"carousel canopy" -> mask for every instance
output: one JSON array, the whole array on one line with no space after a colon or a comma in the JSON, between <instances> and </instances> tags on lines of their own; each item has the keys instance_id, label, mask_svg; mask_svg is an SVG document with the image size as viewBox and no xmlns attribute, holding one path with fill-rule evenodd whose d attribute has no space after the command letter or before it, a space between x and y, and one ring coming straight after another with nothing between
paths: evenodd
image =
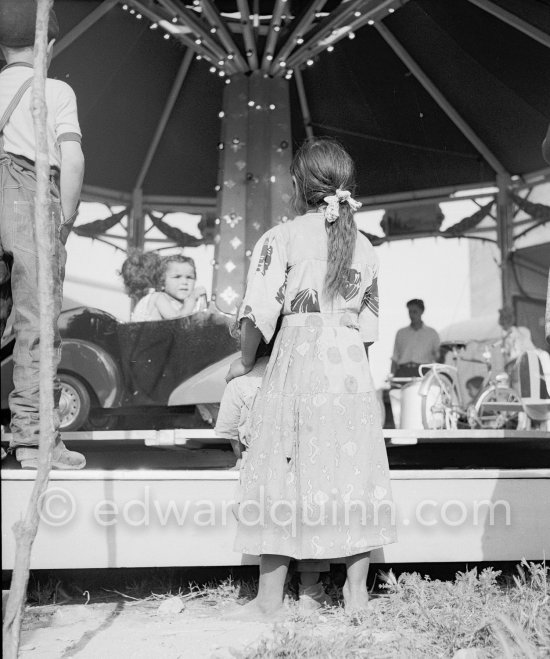
<instances>
[{"instance_id":1,"label":"carousel canopy","mask_svg":"<svg viewBox=\"0 0 550 659\"><path fill-rule=\"evenodd\" d=\"M241 0L150 0L119 2L115 0L57 0L55 4L62 35L49 74L69 83L77 93L86 157L86 191L127 199L139 187L147 198L173 199L184 205L214 205L218 173L222 96L233 75L253 71L290 80L291 149L307 135L330 135L341 141L357 161L360 198L494 182L496 174L523 176L545 168L540 149L550 115L550 3L546 0L315 0L309 2Z\"/></svg>"}]
</instances>

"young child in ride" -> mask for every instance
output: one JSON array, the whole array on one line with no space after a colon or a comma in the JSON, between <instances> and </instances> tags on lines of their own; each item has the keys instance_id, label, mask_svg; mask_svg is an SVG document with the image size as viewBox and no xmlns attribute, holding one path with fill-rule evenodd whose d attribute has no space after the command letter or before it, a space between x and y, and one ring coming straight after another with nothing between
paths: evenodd
<instances>
[{"instance_id":1,"label":"young child in ride","mask_svg":"<svg viewBox=\"0 0 550 659\"><path fill-rule=\"evenodd\" d=\"M241 359L232 363L227 381L252 371L259 340L270 341L279 315L284 319L250 416L250 446L242 475L242 497L235 551L261 556L258 596L232 617L272 619L281 610L284 584L290 559L346 559L347 578L343 591L347 611L363 609L369 600L366 584L371 549L397 541L389 471L378 404L365 347L377 339L378 317L378 259L368 239L359 233L352 214L359 206L352 197L355 186L354 164L347 152L334 140L309 140L296 152L291 169L295 191L295 206L301 216L272 228L259 240L252 255L246 291L239 316L241 323Z\"/></svg>"},{"instance_id":2,"label":"young child in ride","mask_svg":"<svg viewBox=\"0 0 550 659\"><path fill-rule=\"evenodd\" d=\"M121 273L129 296L137 302L131 317L132 322L153 321L184 317L206 308L206 290L201 286L195 286L196 278L196 267L192 258L177 254L164 257L159 256L153 252L143 253L136 251L131 253L122 266Z\"/></svg>"}]
</instances>

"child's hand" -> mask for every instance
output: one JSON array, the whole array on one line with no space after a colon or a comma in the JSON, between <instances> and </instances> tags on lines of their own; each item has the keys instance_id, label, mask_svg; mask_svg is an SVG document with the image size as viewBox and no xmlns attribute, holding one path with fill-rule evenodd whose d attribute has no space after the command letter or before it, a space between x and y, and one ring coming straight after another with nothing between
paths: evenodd
<instances>
[{"instance_id":1,"label":"child's hand","mask_svg":"<svg viewBox=\"0 0 550 659\"><path fill-rule=\"evenodd\" d=\"M192 295L196 300L202 295L206 296L206 291L205 287L201 286L196 286L193 290Z\"/></svg>"},{"instance_id":2,"label":"child's hand","mask_svg":"<svg viewBox=\"0 0 550 659\"><path fill-rule=\"evenodd\" d=\"M252 370L253 365L248 366L244 366L240 358L238 358L231 363L230 368L227 375L225 379L227 384L233 379L244 375Z\"/></svg>"}]
</instances>

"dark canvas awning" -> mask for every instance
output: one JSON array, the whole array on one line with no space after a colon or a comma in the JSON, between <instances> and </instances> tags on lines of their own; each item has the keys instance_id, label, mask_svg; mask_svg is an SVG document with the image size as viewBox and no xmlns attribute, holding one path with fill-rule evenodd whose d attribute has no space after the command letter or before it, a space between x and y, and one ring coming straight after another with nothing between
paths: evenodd
<instances>
[{"instance_id":1,"label":"dark canvas awning","mask_svg":"<svg viewBox=\"0 0 550 659\"><path fill-rule=\"evenodd\" d=\"M296 61L295 72L302 68L303 96L299 95L294 80L291 85L293 144L299 143L306 135L303 119L304 98L314 134L336 136L349 150L358 163L360 197L482 183L495 180L495 162L511 175L522 175L545 168L540 148L550 117L550 3L546 0L397 0L393 2L351 2L359 11L379 6L373 26L366 23L350 35L334 41L334 50L313 48L310 65L307 51ZM71 83L77 94L86 155L86 187L131 194L149 153L152 158L143 178L144 195L214 201L217 178L221 103L226 76L221 77L219 64L190 58L183 76L180 68L196 34L181 32L188 41L164 37L164 28L150 29L155 12L164 16L169 2L128 3L128 11L114 1L58 0L55 4L62 32L71 38L51 64L51 75ZM316 5L304 37L304 46L297 44L287 57L290 63L335 12L342 11L343 1L306 3L286 2L287 19L280 19L274 58L296 25ZM198 3L220 11L244 60L246 46L238 30L240 1ZM485 148L483 153L473 144L407 63L407 56ZM264 45L269 43L273 9L282 6L280 2L260 3L258 54L259 67ZM210 26L207 16L190 2L173 2L206 29ZM150 150L179 71L181 79L155 149ZM480 6L485 4L517 19L514 26ZM144 7L141 20L129 11L133 6ZM517 28L531 25L535 36ZM177 23L185 29L185 16ZM81 24L89 16L90 27Z\"/></svg>"}]
</instances>

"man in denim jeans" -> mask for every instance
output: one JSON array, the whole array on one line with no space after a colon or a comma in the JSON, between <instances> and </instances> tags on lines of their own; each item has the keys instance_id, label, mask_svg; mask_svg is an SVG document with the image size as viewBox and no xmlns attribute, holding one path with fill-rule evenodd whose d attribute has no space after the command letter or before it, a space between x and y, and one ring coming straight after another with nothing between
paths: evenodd
<instances>
[{"instance_id":1,"label":"man in denim jeans","mask_svg":"<svg viewBox=\"0 0 550 659\"><path fill-rule=\"evenodd\" d=\"M2 289L0 297L0 329L2 333L13 302L15 345L13 353L14 369L14 388L10 396L11 426L12 438L10 446L23 468L37 468L39 432L39 344L38 249L34 226L34 200L36 188L34 128L32 114L31 83L33 76L33 50L36 15L36 0L2 0L0 7L0 49L7 64L0 72L0 241L0 282ZM64 245L75 217L83 179L84 164L74 91L63 81L48 79L46 85L47 125L50 167L50 207L54 270L54 315L56 322L54 341L57 364L61 354L61 343L57 323L62 301L62 292L66 254ZM65 447L56 429L56 436L52 457L52 469L82 469L86 462L84 456ZM48 58L51 59L53 44L58 35L57 19L51 11L48 32ZM55 386L56 408L59 400L59 387Z\"/></svg>"}]
</instances>

